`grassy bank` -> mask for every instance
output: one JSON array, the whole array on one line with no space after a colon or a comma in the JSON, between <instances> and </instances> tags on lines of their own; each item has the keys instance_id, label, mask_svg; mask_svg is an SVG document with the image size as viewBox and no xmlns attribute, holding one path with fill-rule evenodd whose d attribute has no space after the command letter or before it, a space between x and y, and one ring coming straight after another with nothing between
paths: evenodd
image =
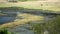
<instances>
[{"instance_id":1,"label":"grassy bank","mask_svg":"<svg viewBox=\"0 0 60 34\"><path fill-rule=\"evenodd\" d=\"M13 27L12 28L19 25L28 23L34 21L40 21L44 20L44 17L42 16L33 15L31 14L23 13L18 15L19 16L25 17L22 19L17 19L13 22L8 23L1 25L0 24L1 27L0 28L6 27L7 28Z\"/></svg>"}]
</instances>

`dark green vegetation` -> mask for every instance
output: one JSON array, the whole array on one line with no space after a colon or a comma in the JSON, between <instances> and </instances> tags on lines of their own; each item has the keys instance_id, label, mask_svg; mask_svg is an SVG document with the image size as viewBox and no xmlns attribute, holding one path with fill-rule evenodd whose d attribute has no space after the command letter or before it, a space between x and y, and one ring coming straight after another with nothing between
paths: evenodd
<instances>
[{"instance_id":1,"label":"dark green vegetation","mask_svg":"<svg viewBox=\"0 0 60 34\"><path fill-rule=\"evenodd\" d=\"M6 28L2 28L1 30L0 28L0 34L13 34L15 33L9 32Z\"/></svg>"},{"instance_id":2,"label":"dark green vegetation","mask_svg":"<svg viewBox=\"0 0 60 34\"><path fill-rule=\"evenodd\" d=\"M60 34L60 16L56 16L58 17L54 17L56 18L50 21L38 24L32 24L33 27L32 28L35 32L35 34L44 34L44 31L48 31L48 34Z\"/></svg>"}]
</instances>

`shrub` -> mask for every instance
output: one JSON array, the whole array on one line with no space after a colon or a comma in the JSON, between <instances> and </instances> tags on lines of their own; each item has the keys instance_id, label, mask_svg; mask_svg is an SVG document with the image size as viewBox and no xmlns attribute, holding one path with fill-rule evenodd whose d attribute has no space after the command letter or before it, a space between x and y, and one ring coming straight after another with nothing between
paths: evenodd
<instances>
[{"instance_id":1,"label":"shrub","mask_svg":"<svg viewBox=\"0 0 60 34\"><path fill-rule=\"evenodd\" d=\"M6 28L2 28L1 30L0 28L0 34L13 34L15 33L9 32Z\"/></svg>"}]
</instances>

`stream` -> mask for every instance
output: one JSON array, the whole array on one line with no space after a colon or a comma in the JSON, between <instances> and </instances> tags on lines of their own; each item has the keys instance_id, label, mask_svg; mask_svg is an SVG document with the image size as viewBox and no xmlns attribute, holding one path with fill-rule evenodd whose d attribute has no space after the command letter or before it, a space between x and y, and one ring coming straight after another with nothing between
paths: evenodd
<instances>
[{"instance_id":1,"label":"stream","mask_svg":"<svg viewBox=\"0 0 60 34\"><path fill-rule=\"evenodd\" d=\"M28 24L24 24L24 25L17 26L13 28L12 29L8 28L8 31L13 32L15 33L13 34L34 34L34 31L30 30L31 25ZM3 17L0 16L0 24L13 21L17 18L15 17L5 17L7 16ZM48 15L46 16L45 17L46 22L47 21L52 19L54 16L55 15Z\"/></svg>"},{"instance_id":2,"label":"stream","mask_svg":"<svg viewBox=\"0 0 60 34\"><path fill-rule=\"evenodd\" d=\"M7 29L11 32L14 32L14 34L34 34L34 31L30 30L31 27L33 27L29 24L25 24L23 25L17 26L11 29ZM51 19L51 15L49 18L49 16L47 17L46 15L45 19L48 20L46 19L50 20ZM31 23L34 24L36 23ZM46 33L45 31L44 33Z\"/></svg>"}]
</instances>

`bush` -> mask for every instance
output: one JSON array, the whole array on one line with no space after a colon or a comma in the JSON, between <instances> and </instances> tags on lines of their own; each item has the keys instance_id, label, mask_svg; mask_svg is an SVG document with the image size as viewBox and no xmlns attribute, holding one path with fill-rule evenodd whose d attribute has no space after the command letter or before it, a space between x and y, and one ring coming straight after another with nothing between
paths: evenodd
<instances>
[{"instance_id":1,"label":"bush","mask_svg":"<svg viewBox=\"0 0 60 34\"><path fill-rule=\"evenodd\" d=\"M1 29L0 30L0 34L15 34L11 32L10 32L5 28Z\"/></svg>"}]
</instances>

